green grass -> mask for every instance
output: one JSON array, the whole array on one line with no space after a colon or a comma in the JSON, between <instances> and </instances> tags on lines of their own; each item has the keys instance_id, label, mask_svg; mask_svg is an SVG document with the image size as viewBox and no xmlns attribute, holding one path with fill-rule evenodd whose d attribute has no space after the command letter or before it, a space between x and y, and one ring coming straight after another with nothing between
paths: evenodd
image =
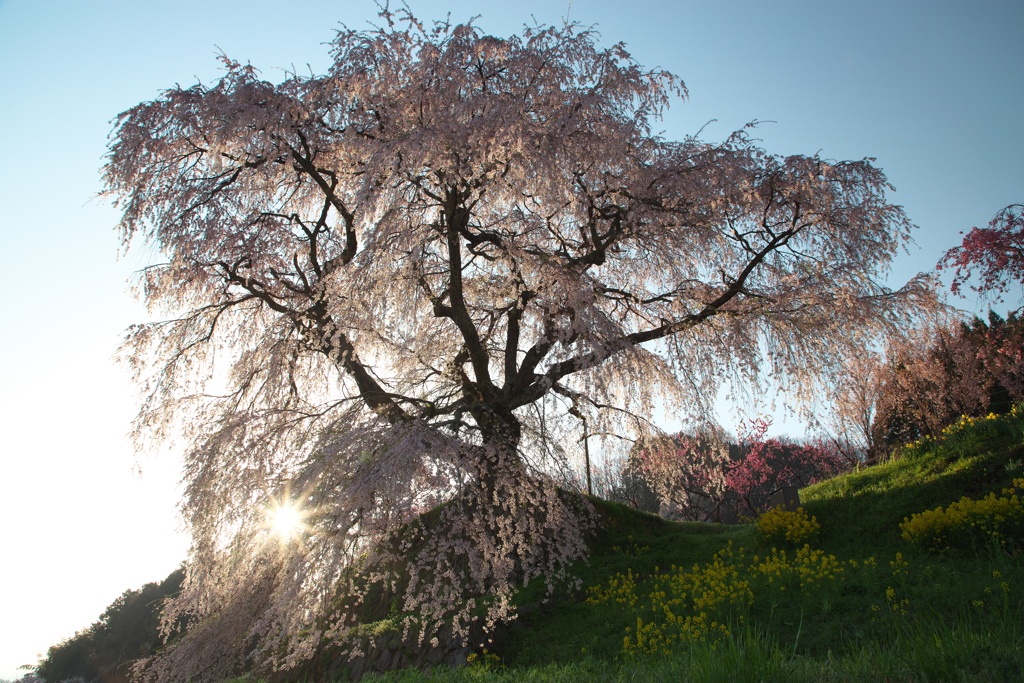
<instances>
[{"instance_id":1,"label":"green grass","mask_svg":"<svg viewBox=\"0 0 1024 683\"><path fill-rule=\"evenodd\" d=\"M943 441L915 444L893 460L803 489L804 507L823 527L813 546L847 564L841 581L811 588L789 583L790 593L761 582L749 607L717 613L728 626L727 635L704 642L677 638L656 655L625 652L622 644L639 616L654 621L667 598L650 598L658 574L663 583L671 566L705 568L715 555L732 546L725 564L754 577L754 553L763 558L766 550L754 548L754 527L671 522L605 501L593 501L605 523L589 561L574 568L585 589L607 584L613 576L630 572L637 577L634 605L586 602L587 590L564 595L557 604L537 608L543 589L534 585L522 593L520 602L535 607L517 621L497 654L457 670L393 672L375 679L383 681L808 681L1024 681L1024 554L985 548L934 555L915 551L901 536L899 524L912 514L1002 489L1024 474L1024 415L1015 414L958 426Z\"/></svg>"},{"instance_id":2,"label":"green grass","mask_svg":"<svg viewBox=\"0 0 1024 683\"><path fill-rule=\"evenodd\" d=\"M701 683L755 683L785 681L793 683L907 681L973 681L989 683L1021 680L1020 641L995 640L992 633L973 631L970 625L962 624L951 629L941 625L933 632L912 634L888 643L872 640L845 653L818 658L805 657L780 647L768 634L749 634L729 640L715 649L697 645L685 646L669 657L628 660L611 667L605 660L584 656L568 663L553 663L528 666L472 666L430 674L414 670L395 672L379 677L370 676L363 680L414 683L425 681L460 683L484 680L510 682L544 681L574 683L581 681L609 682L670 681Z\"/></svg>"},{"instance_id":3,"label":"green grass","mask_svg":"<svg viewBox=\"0 0 1024 683\"><path fill-rule=\"evenodd\" d=\"M907 549L898 529L900 522L914 514L953 502L964 496L978 498L1009 485L1014 477L1024 476L1024 416L1008 415L996 420L985 421L958 431L941 443L926 443L911 449L904 449L905 455L867 469L838 477L801 490L801 499L808 512L817 517L824 528L816 546L830 552L869 554L873 552L894 552Z\"/></svg>"}]
</instances>

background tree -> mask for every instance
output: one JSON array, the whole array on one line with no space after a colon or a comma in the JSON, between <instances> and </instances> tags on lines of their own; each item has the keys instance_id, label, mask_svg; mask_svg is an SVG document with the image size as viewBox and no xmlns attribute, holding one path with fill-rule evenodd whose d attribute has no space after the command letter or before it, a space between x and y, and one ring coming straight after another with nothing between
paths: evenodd
<instances>
[{"instance_id":1,"label":"background tree","mask_svg":"<svg viewBox=\"0 0 1024 683\"><path fill-rule=\"evenodd\" d=\"M693 435L681 434L650 438L639 441L630 452L630 459L636 463L638 472L654 493L658 504L656 511L669 518L702 521L723 521L723 506L726 502L726 467L729 460L729 445L722 430L708 425Z\"/></svg>"},{"instance_id":2,"label":"background tree","mask_svg":"<svg viewBox=\"0 0 1024 683\"><path fill-rule=\"evenodd\" d=\"M943 427L963 414L974 415L988 411L1002 412L1008 409L1010 386L1016 386L1016 358L1019 351L1015 318L1005 321L990 312L990 327L977 318L966 328L955 322L935 321L919 330L913 330L887 350L888 363L879 356L857 354L849 360L849 370L835 387L834 409L828 426L839 443L864 443L871 459L886 456L894 448L925 435L938 435ZM950 287L953 294L962 294L964 286L999 301L1012 285L1024 282L1024 205L1012 204L999 211L986 228L972 228L960 245L946 252L936 268L955 270Z\"/></svg>"},{"instance_id":3,"label":"background tree","mask_svg":"<svg viewBox=\"0 0 1024 683\"><path fill-rule=\"evenodd\" d=\"M764 438L772 420L758 418L743 426L737 443L730 443L720 429L706 429L694 435L678 434L670 438L650 439L635 446L630 455L657 498L660 514L673 519L728 523L755 516L765 510L773 492L788 486L803 487L840 473L855 463L832 443L820 439L799 443L783 438Z\"/></svg>"},{"instance_id":4,"label":"background tree","mask_svg":"<svg viewBox=\"0 0 1024 683\"><path fill-rule=\"evenodd\" d=\"M633 446L627 456L618 458L617 462L621 464L614 479L614 484L606 489L608 494L605 498L628 505L636 509L656 514L660 513L660 500L658 495L651 486L644 470L644 463L641 455L643 451Z\"/></svg>"},{"instance_id":5,"label":"background tree","mask_svg":"<svg viewBox=\"0 0 1024 683\"><path fill-rule=\"evenodd\" d=\"M862 349L860 353L845 359L845 371L838 377L830 392L831 409L824 412L824 417L817 421L818 428L822 430L833 445L850 462L871 460L879 455L879 446L875 440L875 422L887 367L884 354L872 354L870 349ZM896 345L891 343L890 354Z\"/></svg>"},{"instance_id":6,"label":"background tree","mask_svg":"<svg viewBox=\"0 0 1024 683\"><path fill-rule=\"evenodd\" d=\"M993 294L998 301L1011 285L1024 283L1024 204L1012 204L999 211L986 228L973 227L967 234L961 245L948 251L938 265L939 269L955 269L950 289L955 294L959 294L967 283L976 276L980 279L980 284L970 286L975 291L986 294Z\"/></svg>"},{"instance_id":7,"label":"background tree","mask_svg":"<svg viewBox=\"0 0 1024 683\"><path fill-rule=\"evenodd\" d=\"M855 465L857 460L838 448L832 440L814 439L798 442L782 437L765 439L771 420L759 418L751 421L740 434L738 456L728 463L726 474L726 490L731 507L724 521L733 521L746 517L752 517L766 510L772 494L784 486L801 488L837 475Z\"/></svg>"},{"instance_id":8,"label":"background tree","mask_svg":"<svg viewBox=\"0 0 1024 683\"><path fill-rule=\"evenodd\" d=\"M160 611L165 600L179 593L184 574L183 569L177 569L159 583L148 583L137 590L127 590L106 608L94 624L60 643L50 647L33 672L40 678L53 683L75 679L95 683L125 683L129 680L133 661L148 656L162 647L160 632Z\"/></svg>"},{"instance_id":9,"label":"background tree","mask_svg":"<svg viewBox=\"0 0 1024 683\"><path fill-rule=\"evenodd\" d=\"M881 375L881 387L873 426L873 438L882 454L924 436L938 437L943 429L963 415L974 416L1007 412L1016 401L1024 400L1024 321L1013 313L1006 320L990 311L988 323L977 317L970 323L960 322L921 332L916 345L908 345L888 363Z\"/></svg>"},{"instance_id":10,"label":"background tree","mask_svg":"<svg viewBox=\"0 0 1024 683\"><path fill-rule=\"evenodd\" d=\"M470 596L489 595L486 623L506 615L516 582L555 575L585 552L588 505L557 492L548 475L578 438L580 414L596 433L649 433L643 418L660 399L671 409L708 416L723 381L757 389L768 374L805 399L852 349L897 330L935 300L925 278L892 292L879 280L913 228L901 209L886 201L887 178L869 162L767 154L742 131L715 145L691 138L676 143L651 134L650 123L684 86L672 73L642 68L620 44L601 49L594 32L575 25L526 28L521 35L497 39L468 24L427 26L384 10L382 29L338 32L328 73L264 82L255 68L224 58L225 75L215 83L173 88L117 117L104 178L120 209L124 245L147 245L160 259L140 274L138 290L154 312L170 318L130 328L123 348L146 396L136 424L140 444L178 438L186 444L184 516L193 540L185 586L166 618L192 615L197 625L148 669L165 677L226 678L241 666L291 667L354 626L354 574L383 577L399 566L407 578L396 600L410 638L430 638L438 621L454 620L457 636L473 617ZM408 564L396 528L430 496L445 502ZM289 505L299 508L303 528L286 539L272 537L263 511Z\"/></svg>"}]
</instances>

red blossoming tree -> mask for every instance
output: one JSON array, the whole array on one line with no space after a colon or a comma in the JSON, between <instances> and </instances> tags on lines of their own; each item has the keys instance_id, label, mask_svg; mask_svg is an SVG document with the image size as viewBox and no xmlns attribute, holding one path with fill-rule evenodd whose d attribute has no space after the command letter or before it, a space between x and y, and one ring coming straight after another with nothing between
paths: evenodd
<instances>
[{"instance_id":1,"label":"red blossoming tree","mask_svg":"<svg viewBox=\"0 0 1024 683\"><path fill-rule=\"evenodd\" d=\"M822 439L816 439L798 443L778 438L764 438L772 421L761 418L750 421L745 432L740 435L740 457L727 465L726 488L737 500L733 504L735 517L749 517L764 511L772 494L782 487L803 487L837 475L856 464L857 460L843 452L832 442Z\"/></svg>"},{"instance_id":2,"label":"red blossoming tree","mask_svg":"<svg viewBox=\"0 0 1024 683\"><path fill-rule=\"evenodd\" d=\"M585 553L589 516L585 500L558 492L550 475L569 456L583 418L593 433L638 433L655 401L707 415L723 381L758 387L767 373L807 396L855 348L898 329L935 300L926 278L893 292L879 282L913 228L901 209L886 201L887 179L871 162L769 155L741 131L718 144L653 136L649 124L685 88L677 76L638 65L621 45L599 48L595 33L575 25L529 28L511 38L490 37L472 25L423 24L384 12L384 28L337 33L329 72L268 82L253 68L224 58L225 75L214 83L173 88L117 117L105 170L106 187L123 211L120 227L125 245L146 246L157 258L139 275L139 294L166 320L132 327L123 346L146 395L137 422L139 440L181 439L186 446L183 513L193 540L185 585L166 618L190 614L194 626L147 669L164 679L227 679L241 666L289 669L353 630L361 597L354 576L377 577L393 589L407 638L430 643L440 622L454 622L457 636L473 617L471 597L488 595L488 624L509 614L511 590L523 581L554 576ZM413 547L397 529L433 501L444 503ZM289 536L267 527L267 511L277 509L298 524Z\"/></svg>"},{"instance_id":3,"label":"red blossoming tree","mask_svg":"<svg viewBox=\"0 0 1024 683\"><path fill-rule=\"evenodd\" d=\"M954 278L951 284L951 291L956 295L975 275L980 280L979 284L970 286L972 290L982 293L994 293L997 300L1007 291L1010 285L1024 283L1024 204L1011 204L997 213L986 228L975 227L965 236L961 245L948 251L938 265L939 269L954 269Z\"/></svg>"}]
</instances>

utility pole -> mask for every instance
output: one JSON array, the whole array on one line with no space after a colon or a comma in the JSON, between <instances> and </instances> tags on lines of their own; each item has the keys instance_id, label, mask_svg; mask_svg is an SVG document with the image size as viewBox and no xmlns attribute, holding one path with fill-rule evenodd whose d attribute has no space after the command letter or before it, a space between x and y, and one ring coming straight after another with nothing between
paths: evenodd
<instances>
[{"instance_id":1,"label":"utility pole","mask_svg":"<svg viewBox=\"0 0 1024 683\"><path fill-rule=\"evenodd\" d=\"M589 496L593 495L592 491L591 474L587 428L587 422L585 418L583 418L583 428L584 432L583 439L585 458L587 488L587 492Z\"/></svg>"},{"instance_id":2,"label":"utility pole","mask_svg":"<svg viewBox=\"0 0 1024 683\"><path fill-rule=\"evenodd\" d=\"M581 420L583 427L583 435L582 440L584 448L586 472L587 490L588 495L592 496L592 485L588 438L588 430L587 421L574 404L567 412Z\"/></svg>"}]
</instances>

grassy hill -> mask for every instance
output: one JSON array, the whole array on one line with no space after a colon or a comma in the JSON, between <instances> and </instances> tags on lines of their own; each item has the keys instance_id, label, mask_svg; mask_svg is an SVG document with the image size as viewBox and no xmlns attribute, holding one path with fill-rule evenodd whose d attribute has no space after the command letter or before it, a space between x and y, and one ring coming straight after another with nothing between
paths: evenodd
<instances>
[{"instance_id":1,"label":"grassy hill","mask_svg":"<svg viewBox=\"0 0 1024 683\"><path fill-rule=\"evenodd\" d=\"M1024 476L1024 414L1017 412L996 418L963 421L947 430L945 439L912 444L893 460L803 489L804 508L820 525L820 532L804 547L798 541L789 548L758 545L756 527L671 522L605 501L593 500L606 525L588 562L575 568L581 588L547 605L538 587L521 594L523 608L497 652L479 652L468 667L452 671L434 671L428 680L439 681L882 681L1024 681L1024 515L1005 546L984 538L936 554L903 539L900 524L913 515L969 497L977 501ZM386 681L427 681L427 674L409 669L380 677Z\"/></svg>"},{"instance_id":2,"label":"grassy hill","mask_svg":"<svg viewBox=\"0 0 1024 683\"><path fill-rule=\"evenodd\" d=\"M404 681L794 681L1024 681L1024 495L1024 406L1007 415L962 421L947 428L944 438L908 445L892 460L802 489L803 508L820 528L806 539L762 538L768 524L725 525L671 522L618 504L591 499L603 523L588 562L574 566L575 582L552 600L536 581L518 595L519 615L489 652L479 647L468 667L427 673L411 669L362 680ZM84 648L79 664L93 666L99 637L112 629L110 641L123 650L125 640L113 632L128 623L136 637L155 644L155 601L128 600L138 591L128 591L88 630L50 650L45 671L54 681L70 675L95 677L67 659ZM934 552L903 537L903 521L940 506L949 512L963 496L979 502L969 523L1004 516L1002 535L995 539L968 524L948 538L951 549ZM332 679L345 660L335 655L304 673L307 680ZM143 604L148 626L143 629L125 616L127 607ZM387 630L388 600L380 599L379 622L365 628ZM1018 497L988 495L1015 486ZM792 519L788 530L811 529Z\"/></svg>"}]
</instances>

